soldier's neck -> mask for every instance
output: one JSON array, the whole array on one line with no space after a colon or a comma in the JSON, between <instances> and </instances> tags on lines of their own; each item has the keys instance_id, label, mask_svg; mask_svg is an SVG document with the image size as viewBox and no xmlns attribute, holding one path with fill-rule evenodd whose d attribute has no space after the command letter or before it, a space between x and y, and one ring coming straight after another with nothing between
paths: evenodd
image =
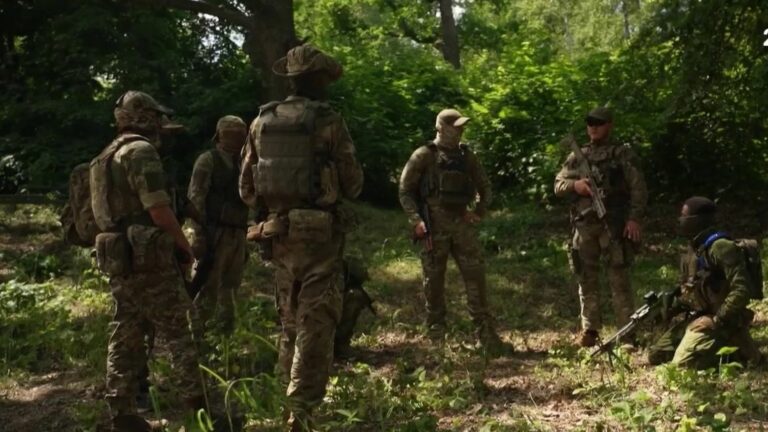
<instances>
[{"instance_id":1,"label":"soldier's neck","mask_svg":"<svg viewBox=\"0 0 768 432\"><path fill-rule=\"evenodd\" d=\"M599 140L591 140L590 143L591 145L596 147L601 146L607 145L611 142L610 137L606 137Z\"/></svg>"}]
</instances>

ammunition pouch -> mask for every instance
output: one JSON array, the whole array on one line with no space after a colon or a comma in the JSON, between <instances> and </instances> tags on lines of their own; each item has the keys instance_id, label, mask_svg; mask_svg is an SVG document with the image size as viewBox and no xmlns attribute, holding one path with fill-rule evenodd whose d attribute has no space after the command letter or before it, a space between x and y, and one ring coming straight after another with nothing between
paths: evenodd
<instances>
[{"instance_id":1,"label":"ammunition pouch","mask_svg":"<svg viewBox=\"0 0 768 432\"><path fill-rule=\"evenodd\" d=\"M127 230L127 238L132 250L132 263L133 271L141 273L167 271L175 268L175 243L172 236L159 228L152 226L140 225L135 224L129 226Z\"/></svg>"},{"instance_id":2,"label":"ammunition pouch","mask_svg":"<svg viewBox=\"0 0 768 432\"><path fill-rule=\"evenodd\" d=\"M331 240L333 229L333 215L328 211L309 209L293 209L288 212L288 241L301 241L317 243L327 242Z\"/></svg>"},{"instance_id":3,"label":"ammunition pouch","mask_svg":"<svg viewBox=\"0 0 768 432\"><path fill-rule=\"evenodd\" d=\"M97 265L100 271L110 277L123 276L129 274L131 270L131 249L125 234L121 232L105 232L97 235L95 239L95 245Z\"/></svg>"},{"instance_id":4,"label":"ammunition pouch","mask_svg":"<svg viewBox=\"0 0 768 432\"><path fill-rule=\"evenodd\" d=\"M463 207L469 204L474 200L476 192L470 178L465 172L444 170L440 173L438 181L438 198L441 205L449 207Z\"/></svg>"}]
</instances>

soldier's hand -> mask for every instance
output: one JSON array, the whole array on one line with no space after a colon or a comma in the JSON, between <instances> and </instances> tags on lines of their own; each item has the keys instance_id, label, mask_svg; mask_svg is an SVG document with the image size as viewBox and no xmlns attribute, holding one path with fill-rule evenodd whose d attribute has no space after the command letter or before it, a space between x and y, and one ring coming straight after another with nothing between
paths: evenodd
<instances>
[{"instance_id":1,"label":"soldier's hand","mask_svg":"<svg viewBox=\"0 0 768 432\"><path fill-rule=\"evenodd\" d=\"M425 238L427 234L427 230L425 222L422 221L420 222L414 226L414 237L417 239L423 239Z\"/></svg>"},{"instance_id":2,"label":"soldier's hand","mask_svg":"<svg viewBox=\"0 0 768 432\"><path fill-rule=\"evenodd\" d=\"M589 197L593 196L589 181L588 179L580 179L575 181L573 186L575 193L581 196L585 196Z\"/></svg>"},{"instance_id":3,"label":"soldier's hand","mask_svg":"<svg viewBox=\"0 0 768 432\"><path fill-rule=\"evenodd\" d=\"M481 221L481 217L476 213L473 211L466 211L463 216L463 220L467 223L471 224L475 224Z\"/></svg>"},{"instance_id":4,"label":"soldier's hand","mask_svg":"<svg viewBox=\"0 0 768 432\"><path fill-rule=\"evenodd\" d=\"M634 242L640 242L641 238L641 228L639 223L633 220L628 220L625 226L623 236L627 238Z\"/></svg>"},{"instance_id":5,"label":"soldier's hand","mask_svg":"<svg viewBox=\"0 0 768 432\"><path fill-rule=\"evenodd\" d=\"M249 226L247 231L247 235L246 237L248 241L260 241L262 238L262 224L256 224L258 225L253 225Z\"/></svg>"}]
</instances>

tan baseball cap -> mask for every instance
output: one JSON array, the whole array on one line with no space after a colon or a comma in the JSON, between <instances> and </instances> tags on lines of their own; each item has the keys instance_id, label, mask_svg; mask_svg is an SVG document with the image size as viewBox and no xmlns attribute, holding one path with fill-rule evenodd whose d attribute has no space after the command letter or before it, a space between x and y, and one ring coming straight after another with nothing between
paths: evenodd
<instances>
[{"instance_id":1,"label":"tan baseball cap","mask_svg":"<svg viewBox=\"0 0 768 432\"><path fill-rule=\"evenodd\" d=\"M471 118L464 116L458 111L454 109L444 109L438 114L437 119L437 125L443 124L458 127L462 126L467 123Z\"/></svg>"}]
</instances>

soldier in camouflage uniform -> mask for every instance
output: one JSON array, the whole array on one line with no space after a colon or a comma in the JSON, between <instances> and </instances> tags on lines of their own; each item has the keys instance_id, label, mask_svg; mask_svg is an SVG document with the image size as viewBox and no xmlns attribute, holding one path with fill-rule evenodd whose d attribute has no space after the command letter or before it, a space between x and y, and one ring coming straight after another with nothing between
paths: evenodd
<instances>
[{"instance_id":1,"label":"soldier in camouflage uniform","mask_svg":"<svg viewBox=\"0 0 768 432\"><path fill-rule=\"evenodd\" d=\"M413 153L402 171L399 186L399 196L401 204L414 230L414 237L425 240L426 246L422 252L423 282L426 299L427 321L431 336L441 338L445 330L446 303L445 298L445 275L448 256L452 255L456 261L464 280L469 311L475 324L478 340L488 348L496 350L503 346L495 330L494 321L488 308L484 259L475 226L486 214L491 198L490 183L478 159L468 146L460 142L464 126L469 119L453 109L445 109L438 114L436 122L437 135L433 142L419 148ZM426 220L425 209L431 220ZM474 204L474 209L467 208Z\"/></svg>"},{"instance_id":2,"label":"soldier in camouflage uniform","mask_svg":"<svg viewBox=\"0 0 768 432\"><path fill-rule=\"evenodd\" d=\"M332 361L334 332L341 315L341 281L344 232L349 228L340 205L341 198L355 198L362 190L363 172L355 156L355 149L344 121L325 101L327 86L341 76L342 68L334 59L309 45L302 45L291 50L273 66L274 73L290 77L296 93L283 101L272 102L261 107L259 117L251 124L240 179L240 194L244 201L264 216L256 234L262 239L268 239L275 273L277 303L282 325L282 334L279 347L278 371L286 385L290 413L288 421L292 431L311 430L312 411L323 399Z\"/></svg>"},{"instance_id":3,"label":"soldier in camouflage uniform","mask_svg":"<svg viewBox=\"0 0 768 432\"><path fill-rule=\"evenodd\" d=\"M555 178L555 194L559 197L569 197L572 201L571 218L574 230L570 256L573 269L578 277L582 330L578 342L583 347L595 346L602 323L600 311L599 289L600 258L604 255L608 255L608 279L611 290L615 315L619 326L626 324L633 311L633 293L630 286L629 270L633 260L634 250L641 238L640 224L647 201L647 191L645 181L634 153L629 146L616 143L611 137L612 125L612 114L607 108L598 107L587 114L587 131L590 141L582 150L590 165L602 174L603 184L593 185L581 177L577 168L580 163L572 152ZM597 192L598 187L603 189L607 214L603 220L599 220L594 213L585 212L591 205L591 195Z\"/></svg>"},{"instance_id":4,"label":"soldier in camouflage uniform","mask_svg":"<svg viewBox=\"0 0 768 432\"><path fill-rule=\"evenodd\" d=\"M118 136L91 164L91 201L97 224L103 232L96 237L97 261L101 270L109 275L115 310L108 350L106 398L111 410L114 430L135 432L156 429L158 424L148 422L137 415L135 398L138 387L138 375L146 363L145 340L148 321L167 342L172 359L176 389L191 409L204 408L203 390L197 365L197 355L189 329L188 316L191 306L178 265L192 262L192 251L178 223L165 188L165 176L158 152L161 130L178 127L170 123L166 115L171 112L145 93L129 91L120 98L115 109Z\"/></svg>"},{"instance_id":5,"label":"soldier in camouflage uniform","mask_svg":"<svg viewBox=\"0 0 768 432\"><path fill-rule=\"evenodd\" d=\"M761 355L749 333L749 326L755 314L746 307L750 301L749 278L743 250L731 239L715 237L714 241L707 241L718 232L715 227L716 205L705 197L692 197L687 200L682 208L680 220L680 232L689 242L688 252L681 258L681 282L682 292L679 301L695 313L671 327L649 350L649 363L655 365L670 361L678 365L701 369L718 366L719 358L716 353L724 346L737 347L736 360L747 362L760 362Z\"/></svg>"},{"instance_id":6,"label":"soldier in camouflage uniform","mask_svg":"<svg viewBox=\"0 0 768 432\"><path fill-rule=\"evenodd\" d=\"M194 301L202 325L219 327L226 335L234 329L235 294L240 285L246 260L246 235L248 208L240 198L238 188L240 154L246 139L247 127L241 118L229 115L221 118L217 123L216 133L213 140L216 147L199 156L194 166L188 190L188 197L198 211L202 224L192 222L195 234L192 248L198 261L197 270L205 280Z\"/></svg>"}]
</instances>

